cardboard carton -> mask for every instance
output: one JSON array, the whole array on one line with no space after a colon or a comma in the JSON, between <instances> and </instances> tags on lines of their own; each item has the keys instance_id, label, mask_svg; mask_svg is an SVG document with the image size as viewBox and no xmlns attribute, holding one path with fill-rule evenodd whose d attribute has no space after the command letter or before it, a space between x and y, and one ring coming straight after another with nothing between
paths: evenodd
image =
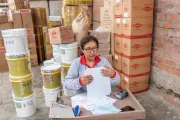
<instances>
[{"instance_id":1,"label":"cardboard carton","mask_svg":"<svg viewBox=\"0 0 180 120\"><path fill-rule=\"evenodd\" d=\"M121 73L122 69L122 59L120 55L114 54L114 67L117 72Z\"/></svg>"},{"instance_id":2,"label":"cardboard carton","mask_svg":"<svg viewBox=\"0 0 180 120\"><path fill-rule=\"evenodd\" d=\"M111 49L110 53L114 56L115 43L114 34L115 33L111 33L111 44L110 42L111 46Z\"/></svg>"},{"instance_id":3,"label":"cardboard carton","mask_svg":"<svg viewBox=\"0 0 180 120\"><path fill-rule=\"evenodd\" d=\"M52 45L50 44L46 44L45 46L46 52L52 52Z\"/></svg>"},{"instance_id":4,"label":"cardboard carton","mask_svg":"<svg viewBox=\"0 0 180 120\"><path fill-rule=\"evenodd\" d=\"M114 7L116 3L116 0L104 0L104 7L108 8L109 7Z\"/></svg>"},{"instance_id":5,"label":"cardboard carton","mask_svg":"<svg viewBox=\"0 0 180 120\"><path fill-rule=\"evenodd\" d=\"M74 42L73 31L72 32L72 27L68 26L59 26L61 27L51 28L53 29L48 29L50 41L51 44L56 44L67 43Z\"/></svg>"},{"instance_id":6,"label":"cardboard carton","mask_svg":"<svg viewBox=\"0 0 180 120\"><path fill-rule=\"evenodd\" d=\"M134 18L135 17L152 17L153 15L154 0L123 0L123 17L130 17Z\"/></svg>"},{"instance_id":7,"label":"cardboard carton","mask_svg":"<svg viewBox=\"0 0 180 120\"><path fill-rule=\"evenodd\" d=\"M148 38L134 39L130 39L122 38L122 53L127 56L139 56L151 53L151 50L152 38Z\"/></svg>"},{"instance_id":8,"label":"cardboard carton","mask_svg":"<svg viewBox=\"0 0 180 120\"><path fill-rule=\"evenodd\" d=\"M103 44L108 43L109 45L110 41L110 32L103 32L91 31L90 35L91 35L97 38L98 42L101 44Z\"/></svg>"},{"instance_id":9,"label":"cardboard carton","mask_svg":"<svg viewBox=\"0 0 180 120\"><path fill-rule=\"evenodd\" d=\"M30 55L38 54L37 53L36 47L32 46L27 47L29 48Z\"/></svg>"},{"instance_id":10,"label":"cardboard carton","mask_svg":"<svg viewBox=\"0 0 180 120\"><path fill-rule=\"evenodd\" d=\"M115 54L121 55L122 53L122 35L116 34L114 34L115 38L115 52L114 50Z\"/></svg>"},{"instance_id":11,"label":"cardboard carton","mask_svg":"<svg viewBox=\"0 0 180 120\"><path fill-rule=\"evenodd\" d=\"M115 18L122 18L123 16L123 0L116 0L115 5Z\"/></svg>"},{"instance_id":12,"label":"cardboard carton","mask_svg":"<svg viewBox=\"0 0 180 120\"><path fill-rule=\"evenodd\" d=\"M31 56L30 54L30 58L31 64L32 66L37 65L38 65L38 59L37 54L32 54Z\"/></svg>"},{"instance_id":13,"label":"cardboard carton","mask_svg":"<svg viewBox=\"0 0 180 120\"><path fill-rule=\"evenodd\" d=\"M115 33L118 34L122 35L123 29L123 18L115 18Z\"/></svg>"},{"instance_id":14,"label":"cardboard carton","mask_svg":"<svg viewBox=\"0 0 180 120\"><path fill-rule=\"evenodd\" d=\"M126 38L130 39L131 38L140 38L151 37L152 35L153 19L152 17L148 17L146 18L123 18L123 37Z\"/></svg>"},{"instance_id":15,"label":"cardboard carton","mask_svg":"<svg viewBox=\"0 0 180 120\"><path fill-rule=\"evenodd\" d=\"M122 89L127 88L133 93L135 94L136 93L144 92L148 90L149 84L149 75L141 76L130 78L126 76L123 74L121 74L121 81L120 85L119 85Z\"/></svg>"},{"instance_id":16,"label":"cardboard carton","mask_svg":"<svg viewBox=\"0 0 180 120\"><path fill-rule=\"evenodd\" d=\"M8 5L10 10L15 10L24 9L25 8L24 1L25 0L8 0Z\"/></svg>"},{"instance_id":17,"label":"cardboard carton","mask_svg":"<svg viewBox=\"0 0 180 120\"><path fill-rule=\"evenodd\" d=\"M0 35L0 46L1 48L4 47L3 39L1 33Z\"/></svg>"},{"instance_id":18,"label":"cardboard carton","mask_svg":"<svg viewBox=\"0 0 180 120\"><path fill-rule=\"evenodd\" d=\"M129 59L124 56L122 56L122 73L129 77L135 77L145 75L149 75L150 71L150 59L151 59L150 55L145 56L147 57L139 57L138 59L138 57L135 59Z\"/></svg>"},{"instance_id":19,"label":"cardboard carton","mask_svg":"<svg viewBox=\"0 0 180 120\"><path fill-rule=\"evenodd\" d=\"M5 23L1 23L0 26L0 30L11 29L13 29L13 25L12 22L9 22Z\"/></svg>"},{"instance_id":20,"label":"cardboard carton","mask_svg":"<svg viewBox=\"0 0 180 120\"><path fill-rule=\"evenodd\" d=\"M21 12L21 16L23 24L23 27L27 29L33 29L34 25L33 27L33 21L31 11L30 9L21 9L20 12Z\"/></svg>"},{"instance_id":21,"label":"cardboard carton","mask_svg":"<svg viewBox=\"0 0 180 120\"><path fill-rule=\"evenodd\" d=\"M28 34L27 41L28 39L28 46L32 46L31 45L35 47L36 47L36 45L35 34Z\"/></svg>"},{"instance_id":22,"label":"cardboard carton","mask_svg":"<svg viewBox=\"0 0 180 120\"><path fill-rule=\"evenodd\" d=\"M7 15L1 15L0 13L0 23L4 23L8 22L8 18Z\"/></svg>"},{"instance_id":23,"label":"cardboard carton","mask_svg":"<svg viewBox=\"0 0 180 120\"><path fill-rule=\"evenodd\" d=\"M7 61L5 57L5 49L4 48L0 48L0 72L7 72L8 70L8 66Z\"/></svg>"},{"instance_id":24,"label":"cardboard carton","mask_svg":"<svg viewBox=\"0 0 180 120\"><path fill-rule=\"evenodd\" d=\"M14 28L23 28L23 22L21 18L21 14L20 11L14 11L16 10L12 11L14 10L11 11L12 15L13 23Z\"/></svg>"},{"instance_id":25,"label":"cardboard carton","mask_svg":"<svg viewBox=\"0 0 180 120\"><path fill-rule=\"evenodd\" d=\"M46 59L48 60L52 58L53 56L52 52L46 52Z\"/></svg>"},{"instance_id":26,"label":"cardboard carton","mask_svg":"<svg viewBox=\"0 0 180 120\"><path fill-rule=\"evenodd\" d=\"M109 33L110 32L114 33L114 7L110 7L104 8L106 7L101 7L100 10L100 16L101 22L101 26L105 28L105 31L106 29Z\"/></svg>"}]
</instances>

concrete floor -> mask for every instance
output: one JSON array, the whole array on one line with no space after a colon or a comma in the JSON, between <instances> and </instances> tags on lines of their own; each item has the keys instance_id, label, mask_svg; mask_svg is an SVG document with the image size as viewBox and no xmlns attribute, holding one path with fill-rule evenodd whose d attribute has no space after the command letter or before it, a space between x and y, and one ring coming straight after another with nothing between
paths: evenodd
<instances>
[{"instance_id":1,"label":"concrete floor","mask_svg":"<svg viewBox=\"0 0 180 120\"><path fill-rule=\"evenodd\" d=\"M147 113L147 115L146 120L180 120L180 107L175 106L177 105L169 104L165 99L164 101L164 97L168 96L172 96L173 95L168 95L163 89L159 89L153 84L151 84L150 87L149 91L147 92L136 94L135 96L137 99L145 109ZM33 67L33 71L34 75L33 79L34 81L34 87L36 91L36 92L37 112L32 116L27 118L21 118L17 117L15 109L14 104L11 97L10 96L8 100L7 98L5 102L3 99L1 104L1 98L0 100L0 120L44 120L48 119L48 109L45 105L44 101L44 97L42 89L42 80L39 66L35 66L37 67ZM3 74L9 74L7 73L0 73L0 75ZM176 101L180 101L179 99L176 99ZM0 94L0 99L2 95L3 94ZM8 75L5 76L8 77ZM5 79L8 80L8 78ZM6 93L9 94L11 93Z\"/></svg>"}]
</instances>

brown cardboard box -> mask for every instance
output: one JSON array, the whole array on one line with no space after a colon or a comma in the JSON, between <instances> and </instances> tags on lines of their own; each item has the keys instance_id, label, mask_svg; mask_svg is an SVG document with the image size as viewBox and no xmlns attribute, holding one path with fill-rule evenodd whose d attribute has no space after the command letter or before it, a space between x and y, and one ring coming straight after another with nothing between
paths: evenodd
<instances>
[{"instance_id":1,"label":"brown cardboard box","mask_svg":"<svg viewBox=\"0 0 180 120\"><path fill-rule=\"evenodd\" d=\"M147 18L123 18L123 37L131 39L129 38L138 38L151 37L152 35L153 19L153 17L149 17Z\"/></svg>"},{"instance_id":2,"label":"brown cardboard box","mask_svg":"<svg viewBox=\"0 0 180 120\"><path fill-rule=\"evenodd\" d=\"M52 52L46 52L46 59L48 60L52 58L53 56Z\"/></svg>"},{"instance_id":3,"label":"brown cardboard box","mask_svg":"<svg viewBox=\"0 0 180 120\"><path fill-rule=\"evenodd\" d=\"M122 73L129 77L133 77L143 75L149 75L150 71L150 60L151 58L149 54L147 57L143 57L139 58L137 57L136 59L132 59L124 58L126 57L122 56Z\"/></svg>"},{"instance_id":4,"label":"brown cardboard box","mask_svg":"<svg viewBox=\"0 0 180 120\"><path fill-rule=\"evenodd\" d=\"M111 44L110 42L111 46L111 49L110 53L114 56L115 43L114 33L111 33Z\"/></svg>"},{"instance_id":5,"label":"brown cardboard box","mask_svg":"<svg viewBox=\"0 0 180 120\"><path fill-rule=\"evenodd\" d=\"M4 23L8 22L8 16L6 15L1 15L0 13L0 23Z\"/></svg>"},{"instance_id":6,"label":"brown cardboard box","mask_svg":"<svg viewBox=\"0 0 180 120\"><path fill-rule=\"evenodd\" d=\"M122 35L123 29L123 18L115 18L115 33L118 34Z\"/></svg>"},{"instance_id":7,"label":"brown cardboard box","mask_svg":"<svg viewBox=\"0 0 180 120\"><path fill-rule=\"evenodd\" d=\"M114 7L116 3L116 0L104 0L104 7L108 8L109 7Z\"/></svg>"},{"instance_id":8,"label":"brown cardboard box","mask_svg":"<svg viewBox=\"0 0 180 120\"><path fill-rule=\"evenodd\" d=\"M149 84L149 75L141 76L130 78L129 78L123 74L121 74L121 81L120 86L123 90L125 87L127 88L133 93L135 94L136 93L144 92L148 90Z\"/></svg>"},{"instance_id":9,"label":"brown cardboard box","mask_svg":"<svg viewBox=\"0 0 180 120\"><path fill-rule=\"evenodd\" d=\"M12 15L13 23L14 28L23 28L23 22L21 18L21 14L20 11L14 11L16 10L12 11L14 10L11 11Z\"/></svg>"},{"instance_id":10,"label":"brown cardboard box","mask_svg":"<svg viewBox=\"0 0 180 120\"><path fill-rule=\"evenodd\" d=\"M34 34L34 28L30 29L27 29L27 34Z\"/></svg>"},{"instance_id":11,"label":"brown cardboard box","mask_svg":"<svg viewBox=\"0 0 180 120\"><path fill-rule=\"evenodd\" d=\"M50 44L46 44L46 47L45 45L46 52L52 52L53 48L52 50L52 45Z\"/></svg>"},{"instance_id":12,"label":"brown cardboard box","mask_svg":"<svg viewBox=\"0 0 180 120\"><path fill-rule=\"evenodd\" d=\"M40 46L36 46L37 53L38 59L38 61L39 63L44 61L45 59L45 52L44 45Z\"/></svg>"},{"instance_id":13,"label":"brown cardboard box","mask_svg":"<svg viewBox=\"0 0 180 120\"><path fill-rule=\"evenodd\" d=\"M50 44L49 35L48 33L44 33L44 38L45 44Z\"/></svg>"},{"instance_id":14,"label":"brown cardboard box","mask_svg":"<svg viewBox=\"0 0 180 120\"><path fill-rule=\"evenodd\" d=\"M115 17L118 18L122 18L123 14L123 0L116 0L115 5Z\"/></svg>"},{"instance_id":15,"label":"brown cardboard box","mask_svg":"<svg viewBox=\"0 0 180 120\"><path fill-rule=\"evenodd\" d=\"M100 18L100 7L93 7L93 21L96 22L100 22L101 21Z\"/></svg>"},{"instance_id":16,"label":"brown cardboard box","mask_svg":"<svg viewBox=\"0 0 180 120\"><path fill-rule=\"evenodd\" d=\"M122 59L120 55L115 54L114 57L114 67L117 72L121 73L122 71Z\"/></svg>"},{"instance_id":17,"label":"brown cardboard box","mask_svg":"<svg viewBox=\"0 0 180 120\"><path fill-rule=\"evenodd\" d=\"M35 34L28 34L28 39L27 37L28 42L28 46L32 45L33 47L37 47L36 46Z\"/></svg>"},{"instance_id":18,"label":"brown cardboard box","mask_svg":"<svg viewBox=\"0 0 180 120\"><path fill-rule=\"evenodd\" d=\"M0 26L0 30L11 29L13 29L13 25L12 22L9 22L5 23L1 23Z\"/></svg>"},{"instance_id":19,"label":"brown cardboard box","mask_svg":"<svg viewBox=\"0 0 180 120\"><path fill-rule=\"evenodd\" d=\"M24 7L24 0L8 0L8 5L10 10L15 10L24 9L25 5Z\"/></svg>"},{"instance_id":20,"label":"brown cardboard box","mask_svg":"<svg viewBox=\"0 0 180 120\"><path fill-rule=\"evenodd\" d=\"M38 65L38 59L37 54L34 54L30 55L31 65L33 65L31 66Z\"/></svg>"},{"instance_id":21,"label":"brown cardboard box","mask_svg":"<svg viewBox=\"0 0 180 120\"><path fill-rule=\"evenodd\" d=\"M67 43L74 42L74 38L72 28L71 26L59 26L61 27L51 28L53 29L48 29L49 33L50 43L52 44L56 44Z\"/></svg>"},{"instance_id":22,"label":"brown cardboard box","mask_svg":"<svg viewBox=\"0 0 180 120\"><path fill-rule=\"evenodd\" d=\"M0 47L4 47L3 39L0 33Z\"/></svg>"},{"instance_id":23,"label":"brown cardboard box","mask_svg":"<svg viewBox=\"0 0 180 120\"><path fill-rule=\"evenodd\" d=\"M123 0L123 16L126 17L152 17L153 15L154 0Z\"/></svg>"},{"instance_id":24,"label":"brown cardboard box","mask_svg":"<svg viewBox=\"0 0 180 120\"><path fill-rule=\"evenodd\" d=\"M8 66L7 61L5 57L5 50L0 50L0 72L7 72L8 70ZM4 48L3 47L3 49L4 49Z\"/></svg>"},{"instance_id":25,"label":"brown cardboard box","mask_svg":"<svg viewBox=\"0 0 180 120\"><path fill-rule=\"evenodd\" d=\"M31 11L30 9L21 9L20 12L21 12L21 16L23 24L23 27L27 29L33 29L34 25L33 27L33 21Z\"/></svg>"},{"instance_id":26,"label":"brown cardboard box","mask_svg":"<svg viewBox=\"0 0 180 120\"><path fill-rule=\"evenodd\" d=\"M152 38L148 38L134 39L130 39L122 38L122 53L127 56L139 56L151 53L151 50Z\"/></svg>"},{"instance_id":27,"label":"brown cardboard box","mask_svg":"<svg viewBox=\"0 0 180 120\"><path fill-rule=\"evenodd\" d=\"M97 38L98 42L101 44L109 43L108 44L110 43L110 32L98 32L94 30L95 31L91 31L90 35L91 35Z\"/></svg>"},{"instance_id":28,"label":"brown cardboard box","mask_svg":"<svg viewBox=\"0 0 180 120\"><path fill-rule=\"evenodd\" d=\"M38 54L37 53L36 47L32 46L29 46L30 55Z\"/></svg>"},{"instance_id":29,"label":"brown cardboard box","mask_svg":"<svg viewBox=\"0 0 180 120\"><path fill-rule=\"evenodd\" d=\"M102 7L100 8L100 12L101 26L103 27L109 32L115 33L114 32L114 7L110 7L104 8L106 7Z\"/></svg>"},{"instance_id":30,"label":"brown cardboard box","mask_svg":"<svg viewBox=\"0 0 180 120\"><path fill-rule=\"evenodd\" d=\"M115 47L114 53L115 51L115 54L121 55L122 53L122 35L117 34L113 34L115 35L115 44L114 42L115 46L114 49Z\"/></svg>"}]
</instances>

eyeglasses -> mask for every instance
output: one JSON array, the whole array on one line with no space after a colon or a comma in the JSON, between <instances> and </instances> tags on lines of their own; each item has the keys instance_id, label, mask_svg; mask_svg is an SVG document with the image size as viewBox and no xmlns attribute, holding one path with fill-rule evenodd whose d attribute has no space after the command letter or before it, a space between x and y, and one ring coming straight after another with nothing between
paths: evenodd
<instances>
[{"instance_id":1,"label":"eyeglasses","mask_svg":"<svg viewBox=\"0 0 180 120\"><path fill-rule=\"evenodd\" d=\"M83 50L86 50L87 53L90 53L92 49L93 52L97 52L98 47L97 49L97 47L92 47L94 48L87 48Z\"/></svg>"}]
</instances>

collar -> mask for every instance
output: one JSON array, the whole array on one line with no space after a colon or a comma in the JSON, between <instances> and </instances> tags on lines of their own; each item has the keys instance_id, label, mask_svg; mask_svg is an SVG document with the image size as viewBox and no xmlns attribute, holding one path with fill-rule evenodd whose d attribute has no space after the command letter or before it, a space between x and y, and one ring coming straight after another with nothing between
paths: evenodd
<instances>
[{"instance_id":1,"label":"collar","mask_svg":"<svg viewBox=\"0 0 180 120\"><path fill-rule=\"evenodd\" d=\"M89 68L92 68L96 65L101 61L99 57L97 56L95 57L95 61L93 66L91 67L90 66L86 64L86 60L84 54L82 57L81 55L80 62L80 63L88 67Z\"/></svg>"}]
</instances>

